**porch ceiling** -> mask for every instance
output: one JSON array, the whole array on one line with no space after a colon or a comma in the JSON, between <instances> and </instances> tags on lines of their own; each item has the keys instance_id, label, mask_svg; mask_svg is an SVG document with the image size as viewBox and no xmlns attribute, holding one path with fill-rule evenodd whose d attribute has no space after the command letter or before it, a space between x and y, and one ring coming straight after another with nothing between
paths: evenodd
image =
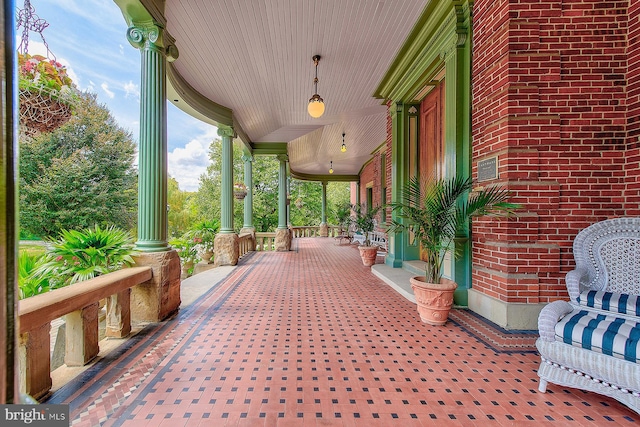
<instances>
[{"instance_id":1,"label":"porch ceiling","mask_svg":"<svg viewBox=\"0 0 640 427\"><path fill-rule=\"evenodd\" d=\"M207 99L232 110L234 121L249 141L268 143L287 142L292 170L301 174L326 175L331 159L336 174L357 174L370 155L386 139L386 107L372 95L429 0L330 0L326 1L270 0L255 1L215 0L198 1L166 0L165 11L168 32L175 38L180 55L172 67L186 82ZM320 119L312 119L307 112L308 101L313 93L314 66L311 57L316 54L322 55L318 69L318 92L325 100L326 112ZM186 100L170 89L170 99L179 107L189 111ZM340 153L343 131L348 149L346 153Z\"/></svg>"}]
</instances>

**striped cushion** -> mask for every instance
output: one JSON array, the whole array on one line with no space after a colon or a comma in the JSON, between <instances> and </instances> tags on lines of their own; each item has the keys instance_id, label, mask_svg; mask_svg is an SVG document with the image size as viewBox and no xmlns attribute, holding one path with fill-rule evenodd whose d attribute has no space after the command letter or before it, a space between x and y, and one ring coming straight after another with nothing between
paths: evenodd
<instances>
[{"instance_id":1,"label":"striped cushion","mask_svg":"<svg viewBox=\"0 0 640 427\"><path fill-rule=\"evenodd\" d=\"M586 310L582 310L577 312L573 312L566 316L556 324L555 329L556 339L565 343L637 363L640 356L640 323L595 313Z\"/></svg>"},{"instance_id":2,"label":"striped cushion","mask_svg":"<svg viewBox=\"0 0 640 427\"><path fill-rule=\"evenodd\" d=\"M620 313L640 316L640 296L625 294L591 290L590 290L588 291L583 291L578 298L577 302L581 305L609 311L614 311Z\"/></svg>"}]
</instances>

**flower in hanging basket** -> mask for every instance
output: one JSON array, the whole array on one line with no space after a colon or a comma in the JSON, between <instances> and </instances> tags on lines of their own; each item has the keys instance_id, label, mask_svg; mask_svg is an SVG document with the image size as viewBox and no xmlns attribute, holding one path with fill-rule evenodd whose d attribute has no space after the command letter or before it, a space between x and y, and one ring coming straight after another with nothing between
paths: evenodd
<instances>
[{"instance_id":1,"label":"flower in hanging basket","mask_svg":"<svg viewBox=\"0 0 640 427\"><path fill-rule=\"evenodd\" d=\"M43 56L18 53L18 61L20 117L20 121L27 133L33 134L38 131L43 132L52 131L66 122L71 116L73 105L77 98L72 80L68 75L65 67L57 61L48 59Z\"/></svg>"},{"instance_id":2,"label":"flower in hanging basket","mask_svg":"<svg viewBox=\"0 0 640 427\"><path fill-rule=\"evenodd\" d=\"M243 200L246 196L247 194L247 190L246 186L242 183L235 183L234 185L233 194L234 192L234 197L239 200Z\"/></svg>"}]
</instances>

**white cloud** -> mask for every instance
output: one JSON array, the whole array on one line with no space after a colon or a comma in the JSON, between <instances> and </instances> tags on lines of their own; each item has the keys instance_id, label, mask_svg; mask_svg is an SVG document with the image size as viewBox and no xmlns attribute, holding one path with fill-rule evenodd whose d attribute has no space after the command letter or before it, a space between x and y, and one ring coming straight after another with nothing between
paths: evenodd
<instances>
[{"instance_id":1,"label":"white cloud","mask_svg":"<svg viewBox=\"0 0 640 427\"><path fill-rule=\"evenodd\" d=\"M124 84L125 96L127 99L130 96L137 98L141 97L140 96L140 93L139 86L135 84L134 84L131 79L129 82Z\"/></svg>"},{"instance_id":2,"label":"white cloud","mask_svg":"<svg viewBox=\"0 0 640 427\"><path fill-rule=\"evenodd\" d=\"M105 82L104 81L101 85L101 87L106 94L109 98L113 99L115 95L109 88L108 84Z\"/></svg>"},{"instance_id":3,"label":"white cloud","mask_svg":"<svg viewBox=\"0 0 640 427\"><path fill-rule=\"evenodd\" d=\"M117 45L119 46L119 51L122 56L124 56L124 46L121 44Z\"/></svg>"},{"instance_id":4,"label":"white cloud","mask_svg":"<svg viewBox=\"0 0 640 427\"><path fill-rule=\"evenodd\" d=\"M184 148L178 147L168 153L168 163L169 175L178 181L180 189L184 191L196 191L199 186L199 181L200 175L206 172L206 168L210 164L209 155L209 145L217 136L217 129L214 127L210 127L204 133L198 136L187 143Z\"/></svg>"},{"instance_id":5,"label":"white cloud","mask_svg":"<svg viewBox=\"0 0 640 427\"><path fill-rule=\"evenodd\" d=\"M90 80L89 83L89 84L86 88L86 90L91 92L95 92L95 84L94 82Z\"/></svg>"}]
</instances>

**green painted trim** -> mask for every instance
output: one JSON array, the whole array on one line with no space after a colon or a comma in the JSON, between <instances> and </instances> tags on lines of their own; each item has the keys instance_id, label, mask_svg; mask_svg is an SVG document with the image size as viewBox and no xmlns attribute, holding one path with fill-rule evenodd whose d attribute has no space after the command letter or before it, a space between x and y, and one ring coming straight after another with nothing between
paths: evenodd
<instances>
[{"instance_id":1,"label":"green painted trim","mask_svg":"<svg viewBox=\"0 0 640 427\"><path fill-rule=\"evenodd\" d=\"M299 180L305 181L320 182L324 181L331 182L357 182L359 179L359 175L349 175L327 174L308 174L297 172L292 169L290 171L291 178L292 177Z\"/></svg>"},{"instance_id":2,"label":"green painted trim","mask_svg":"<svg viewBox=\"0 0 640 427\"><path fill-rule=\"evenodd\" d=\"M170 64L167 71L168 82L172 86L173 92L179 96L183 102L176 102L175 99L169 99L173 104L187 113L201 119L215 126L223 125L224 126L234 126L232 110L214 102L204 96L197 91L178 73L173 64Z\"/></svg>"},{"instance_id":3,"label":"green painted trim","mask_svg":"<svg viewBox=\"0 0 640 427\"><path fill-rule=\"evenodd\" d=\"M277 155L288 154L287 143L285 142L254 142L250 144L252 153L255 155Z\"/></svg>"},{"instance_id":4,"label":"green painted trim","mask_svg":"<svg viewBox=\"0 0 640 427\"><path fill-rule=\"evenodd\" d=\"M429 2L407 38L407 41L397 54L392 64L374 92L373 96L382 99L406 102L414 101L417 94L437 73L443 52L449 50L449 46L461 44L467 37L470 26L468 18L474 0L434 0Z\"/></svg>"},{"instance_id":5,"label":"green painted trim","mask_svg":"<svg viewBox=\"0 0 640 427\"><path fill-rule=\"evenodd\" d=\"M162 10L158 10L158 6L149 1L133 0L113 0L115 4L119 7L127 24L129 27L139 25L143 23L153 23L155 22L163 28L165 27L166 21L163 15ZM149 12L148 8L154 10L154 15Z\"/></svg>"}]
</instances>

